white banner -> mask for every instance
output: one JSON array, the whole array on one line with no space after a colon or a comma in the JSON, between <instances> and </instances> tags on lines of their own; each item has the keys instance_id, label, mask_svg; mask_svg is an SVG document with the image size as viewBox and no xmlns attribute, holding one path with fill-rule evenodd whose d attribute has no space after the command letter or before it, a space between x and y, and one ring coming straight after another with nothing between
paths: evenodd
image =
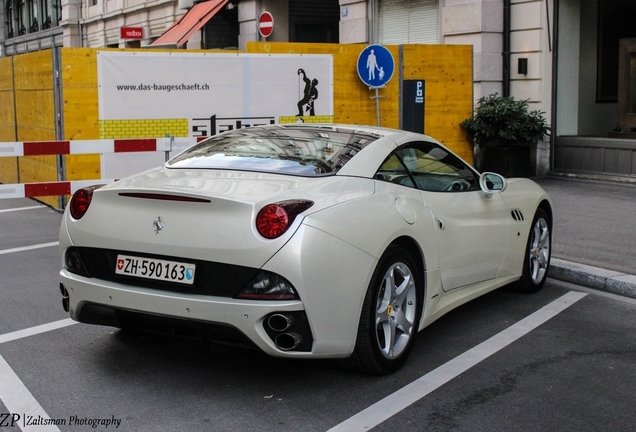
<instances>
[{"instance_id":1,"label":"white banner","mask_svg":"<svg viewBox=\"0 0 636 432\"><path fill-rule=\"evenodd\" d=\"M257 124L278 123L280 117L309 116L333 116L333 57L329 55L288 55L192 53L125 52L99 51L98 56L99 120L168 119L189 119L190 136L213 135L225 129Z\"/></svg>"}]
</instances>

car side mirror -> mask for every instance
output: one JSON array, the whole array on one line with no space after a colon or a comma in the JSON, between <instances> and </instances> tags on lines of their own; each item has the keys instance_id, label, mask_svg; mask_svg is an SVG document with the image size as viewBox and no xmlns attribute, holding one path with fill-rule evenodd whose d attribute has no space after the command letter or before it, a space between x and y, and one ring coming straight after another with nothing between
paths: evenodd
<instances>
[{"instance_id":1,"label":"car side mirror","mask_svg":"<svg viewBox=\"0 0 636 432\"><path fill-rule=\"evenodd\" d=\"M481 190L485 192L488 197L492 196L494 194L500 193L504 191L507 187L507 183L506 179L502 176L496 173L490 172L485 172L480 175L479 183Z\"/></svg>"}]
</instances>

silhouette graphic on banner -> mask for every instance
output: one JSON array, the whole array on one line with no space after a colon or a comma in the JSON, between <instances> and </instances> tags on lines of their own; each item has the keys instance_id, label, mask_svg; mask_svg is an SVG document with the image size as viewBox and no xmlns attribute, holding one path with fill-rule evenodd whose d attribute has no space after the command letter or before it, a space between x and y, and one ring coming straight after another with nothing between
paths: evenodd
<instances>
[{"instance_id":1,"label":"silhouette graphic on banner","mask_svg":"<svg viewBox=\"0 0 636 432\"><path fill-rule=\"evenodd\" d=\"M310 80L306 75L305 71L302 68L297 71L298 76L302 75L302 80L304 81L305 85L302 99L297 103L298 111L297 117L303 117L303 107L305 108L305 112L309 112L309 116L315 116L315 110L314 103L318 96L318 89L317 91L318 80L314 78L315 79Z\"/></svg>"}]
</instances>

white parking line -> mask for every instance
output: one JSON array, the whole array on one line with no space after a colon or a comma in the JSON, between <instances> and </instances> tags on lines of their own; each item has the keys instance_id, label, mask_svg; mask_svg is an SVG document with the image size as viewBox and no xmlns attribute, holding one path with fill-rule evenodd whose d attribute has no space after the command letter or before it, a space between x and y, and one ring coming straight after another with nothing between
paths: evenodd
<instances>
[{"instance_id":1,"label":"white parking line","mask_svg":"<svg viewBox=\"0 0 636 432\"><path fill-rule=\"evenodd\" d=\"M329 430L328 432L343 432L366 431L378 425L479 363L520 338L563 311L589 294L579 292L570 292L494 336L390 395Z\"/></svg>"},{"instance_id":2,"label":"white parking line","mask_svg":"<svg viewBox=\"0 0 636 432\"><path fill-rule=\"evenodd\" d=\"M0 250L0 255L18 252L37 249L49 247L58 246L60 242L51 242L49 243L41 244L22 247L14 248L10 249Z\"/></svg>"},{"instance_id":3,"label":"white parking line","mask_svg":"<svg viewBox=\"0 0 636 432\"><path fill-rule=\"evenodd\" d=\"M48 415L8 364L0 354L0 398L10 414L16 416L9 419L5 419L5 423L15 421L15 426L17 426L24 432L32 431L43 432L60 432L56 426L46 425L41 425L27 426L27 416L33 416L34 419L40 418L49 419Z\"/></svg>"},{"instance_id":4,"label":"white parking line","mask_svg":"<svg viewBox=\"0 0 636 432\"><path fill-rule=\"evenodd\" d=\"M39 424L29 425L29 419L48 419L50 418L28 389L0 354L0 399L11 415L11 418L4 419L4 423L13 422L24 432L33 431L42 432L59 432L59 430L55 425ZM1 335L0 336L0 344L65 327L77 323L69 318Z\"/></svg>"},{"instance_id":5,"label":"white parking line","mask_svg":"<svg viewBox=\"0 0 636 432\"><path fill-rule=\"evenodd\" d=\"M33 206L17 208L5 209L0 210L0 213L8 212L26 210L33 209L48 208L45 206L40 206Z\"/></svg>"},{"instance_id":6,"label":"white parking line","mask_svg":"<svg viewBox=\"0 0 636 432\"><path fill-rule=\"evenodd\" d=\"M61 320L37 326L13 332L0 335L0 344L31 336L34 335L43 333L76 324L78 323L70 318L65 319Z\"/></svg>"},{"instance_id":7,"label":"white parking line","mask_svg":"<svg viewBox=\"0 0 636 432\"><path fill-rule=\"evenodd\" d=\"M5 419L5 423L15 421L15 426L17 426L24 432L33 431L42 432L59 432L59 429L54 425L28 425L30 415L32 419L49 419L48 415L8 364L0 354L0 399L12 416L10 419ZM13 332L0 335L0 344L65 327L77 323L69 318Z\"/></svg>"}]
</instances>

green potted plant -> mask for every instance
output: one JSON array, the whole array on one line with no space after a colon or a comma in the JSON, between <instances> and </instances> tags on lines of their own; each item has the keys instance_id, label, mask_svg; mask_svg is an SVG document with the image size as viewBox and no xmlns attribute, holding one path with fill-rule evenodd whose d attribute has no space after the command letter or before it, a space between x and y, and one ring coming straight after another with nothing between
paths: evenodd
<instances>
[{"instance_id":1,"label":"green potted plant","mask_svg":"<svg viewBox=\"0 0 636 432\"><path fill-rule=\"evenodd\" d=\"M516 100L510 96L501 96L497 93L479 98L473 117L465 120L460 124L466 131L476 146L477 160L481 163L479 169L483 171L493 171L508 177L531 176L535 170L531 166L530 150L540 141L551 132L542 111L535 110L530 112L528 100Z\"/></svg>"}]
</instances>

